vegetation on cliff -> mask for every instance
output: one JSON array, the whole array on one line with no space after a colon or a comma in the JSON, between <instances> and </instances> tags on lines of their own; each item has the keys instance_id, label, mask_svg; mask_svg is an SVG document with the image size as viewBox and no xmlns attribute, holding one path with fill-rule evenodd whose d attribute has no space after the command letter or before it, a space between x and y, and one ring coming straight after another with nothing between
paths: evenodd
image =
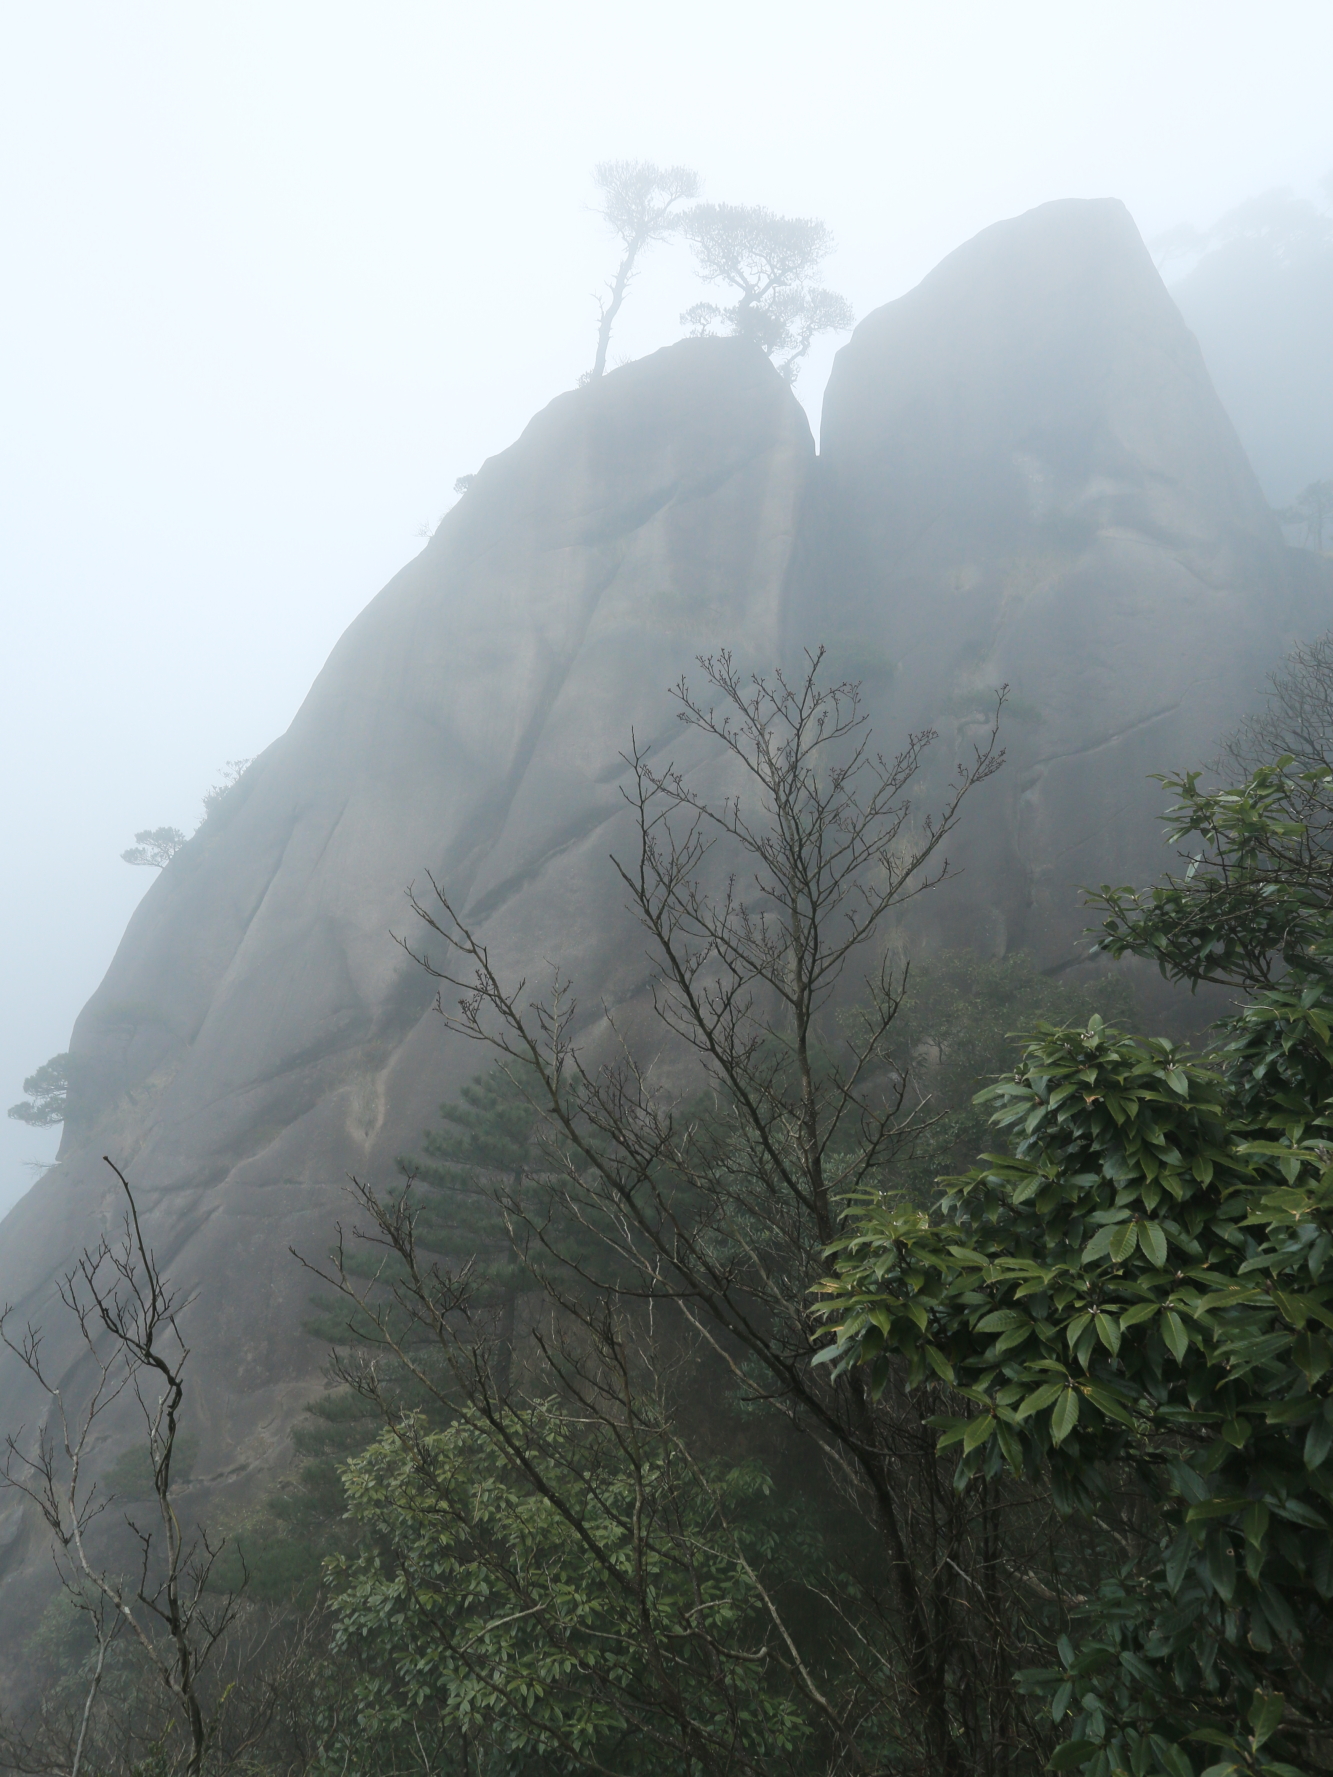
<instances>
[{"instance_id":1,"label":"vegetation on cliff","mask_svg":"<svg viewBox=\"0 0 1333 1777\"><path fill-rule=\"evenodd\" d=\"M942 877L946 838L1002 756L990 727L930 817L913 800L935 737L920 734L894 759L873 750L854 685L826 685L818 655L799 679L744 680L725 655L705 662L709 697L678 687L681 719L733 761L737 792L708 801L666 763L632 753L637 852L616 865L655 956L653 1008L693 1070L661 1069L642 1031L624 1029L609 1061L584 1060L570 984L507 984L444 893L416 904L443 1015L495 1058L444 1112L395 1192L357 1185L361 1227L316 1261L336 1388L317 1408L300 1477L237 1532L212 1577L225 1621L193 1741L115 1649L86 1767L425 1772L940 1773L985 1777L1081 1768L1094 1777L1287 1777L1325 1767L1333 1724L1333 1265L1330 774L1317 721L1323 658L1309 649L1235 748L1237 784L1208 790L1197 772L1167 780L1182 871L1145 890L1102 890L1102 956L1147 956L1175 981L1228 983L1245 997L1203 1055L1132 1033L1134 1001L1114 974L1053 981L1016 958L898 961L898 910ZM44 1726L9 1742L11 1768L57 1770L89 1678L66 1626ZM1006 1146L935 1190L984 1143L987 1116Z\"/></svg>"}]
</instances>

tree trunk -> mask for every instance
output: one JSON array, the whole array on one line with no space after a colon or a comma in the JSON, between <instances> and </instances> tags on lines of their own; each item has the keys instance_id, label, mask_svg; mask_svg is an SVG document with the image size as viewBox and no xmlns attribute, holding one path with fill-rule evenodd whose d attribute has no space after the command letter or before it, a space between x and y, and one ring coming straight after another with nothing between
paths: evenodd
<instances>
[{"instance_id":1,"label":"tree trunk","mask_svg":"<svg viewBox=\"0 0 1333 1777\"><path fill-rule=\"evenodd\" d=\"M603 308L600 322L596 355L592 373L594 379L604 374L612 326L623 301L629 277L642 242L636 239L628 245L611 290L611 301Z\"/></svg>"}]
</instances>

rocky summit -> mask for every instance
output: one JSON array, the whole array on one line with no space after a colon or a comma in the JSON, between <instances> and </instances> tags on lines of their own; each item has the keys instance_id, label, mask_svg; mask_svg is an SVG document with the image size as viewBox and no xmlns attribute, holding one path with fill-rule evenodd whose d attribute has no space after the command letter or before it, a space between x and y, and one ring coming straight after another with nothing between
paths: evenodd
<instances>
[{"instance_id":1,"label":"rocky summit","mask_svg":"<svg viewBox=\"0 0 1333 1777\"><path fill-rule=\"evenodd\" d=\"M983 816L975 809L954 855L970 867L934 911L957 941L1032 952L1045 968L1071 962L1084 924L1078 885L1151 881L1162 871L1161 788L1147 774L1202 764L1262 690L1265 674L1296 637L1325 630L1331 610L1323 563L1286 548L1200 356L1125 207L1116 201L1060 201L991 227L952 254L909 294L867 316L838 357L825 399L819 471L819 514L805 626L846 632L878 647L894 671L877 713L880 726L938 727L947 753L984 719L996 685L1008 684L1007 767Z\"/></svg>"},{"instance_id":2,"label":"rocky summit","mask_svg":"<svg viewBox=\"0 0 1333 1777\"><path fill-rule=\"evenodd\" d=\"M1329 628L1333 597L1321 564L1284 546L1198 351L1122 205L1056 202L982 232L904 297L868 315L836 358L817 454L802 408L758 349L740 340L686 340L551 402L510 449L488 461L422 553L396 576L343 636L291 726L250 768L153 884L72 1036L74 1082L60 1161L9 1215L0 1232L0 1298L47 1329L48 1347L74 1388L81 1358L54 1295L62 1269L120 1213L104 1153L133 1177L159 1263L198 1300L190 1312L198 1487L252 1489L283 1459L292 1416L318 1385L324 1350L303 1328L313 1285L288 1251L326 1252L353 1174L384 1183L479 1057L432 1014L433 984L396 941L415 929L404 891L438 880L476 928L506 977L540 979L556 961L577 986L584 1039L594 1043L610 1007L632 1024L642 1011L646 963L614 872L630 737L702 774L716 769L676 726L669 688L700 654L725 646L758 671L827 643L833 669L863 680L881 746L936 728L923 807L988 722L997 686L1008 684L1007 768L976 795L951 860L961 872L914 926L910 941L1029 951L1052 970L1078 960L1079 884L1150 880L1163 865L1154 772L1206 761L1291 642ZM8 1505L0 1558L15 1575L42 1560L41 1528ZM8 1365L0 1382L0 1421L33 1426L42 1409Z\"/></svg>"}]
</instances>

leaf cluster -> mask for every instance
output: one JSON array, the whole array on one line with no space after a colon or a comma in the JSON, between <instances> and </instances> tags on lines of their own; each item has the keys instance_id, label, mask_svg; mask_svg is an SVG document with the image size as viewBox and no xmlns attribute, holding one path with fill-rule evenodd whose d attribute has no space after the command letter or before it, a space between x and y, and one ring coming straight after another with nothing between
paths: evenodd
<instances>
[{"instance_id":1,"label":"leaf cluster","mask_svg":"<svg viewBox=\"0 0 1333 1777\"><path fill-rule=\"evenodd\" d=\"M370 1544L357 1557L331 1560L336 1652L352 1655L358 1675L328 1749L335 1761L346 1748L361 1769L356 1744L365 1727L380 1739L424 1737L444 1762L464 1739L474 1753L557 1770L566 1762L629 1773L670 1768L748 1768L761 1748L768 1769L809 1734L809 1722L787 1684L760 1573L793 1563L809 1539L791 1513L771 1505L769 1481L754 1463L706 1469L691 1463L668 1435L617 1441L552 1400L531 1405L513 1431L531 1455L526 1476L519 1474L490 1425L471 1413L439 1432L410 1421L390 1429L343 1470L350 1516Z\"/></svg>"},{"instance_id":2,"label":"leaf cluster","mask_svg":"<svg viewBox=\"0 0 1333 1777\"><path fill-rule=\"evenodd\" d=\"M1037 1028L1014 1072L981 1095L1010 1148L950 1185L933 1218L885 1199L862 1198L834 1249L838 1274L824 1286L835 1333L825 1359L837 1369L865 1365L877 1390L905 1371L908 1387L947 1387L954 1406L934 1417L942 1449L956 1450L955 1486L1006 1473L1047 1478L1059 1509L1102 1524L1129 1555L1121 1574L1085 1603L1086 1644L1060 1643L1061 1665L1028 1674L1070 1736L1053 1767L1192 1775L1193 1748L1212 1744L1225 1754L1212 1769L1278 1772L1326 1764L1333 1724L1333 993L1324 968L1333 920L1313 888L1322 865L1312 823L1294 818L1305 797L1322 810L1326 784L1288 775L1281 760L1230 792L1201 793L1193 775L1171 781L1187 798L1175 829L1209 838L1208 868L1112 907L1113 947L1156 956L1177 979L1268 980L1275 950L1290 966L1223 1025L1206 1062L1163 1040L1126 1036L1092 1017L1083 1029Z\"/></svg>"},{"instance_id":3,"label":"leaf cluster","mask_svg":"<svg viewBox=\"0 0 1333 1777\"><path fill-rule=\"evenodd\" d=\"M1324 764L1297 770L1295 756L1289 753L1252 771L1239 786L1208 790L1201 787L1201 771L1158 779L1178 800L1166 814L1169 841L1186 847L1183 870L1142 891L1105 885L1089 900L1104 916L1098 949L1116 959L1131 953L1155 961L1166 978L1196 987L1201 981L1263 988L1292 969L1328 979L1333 951L1328 918L1333 888L1333 772Z\"/></svg>"},{"instance_id":4,"label":"leaf cluster","mask_svg":"<svg viewBox=\"0 0 1333 1777\"><path fill-rule=\"evenodd\" d=\"M792 382L816 335L826 331L846 331L854 325L854 313L844 297L811 284L815 273L834 247L828 226L817 219L783 217L761 207L700 202L685 215L681 230L693 248L699 272L705 281L729 286L737 298L729 307L702 301L680 317L696 334L705 335L722 322L732 334L751 339L770 357L785 353L777 368Z\"/></svg>"},{"instance_id":5,"label":"leaf cluster","mask_svg":"<svg viewBox=\"0 0 1333 1777\"><path fill-rule=\"evenodd\" d=\"M65 1118L67 1097L70 1081L71 1058L67 1052L53 1057L23 1081L25 1099L9 1108L6 1115L34 1127L47 1127L62 1123Z\"/></svg>"}]
</instances>

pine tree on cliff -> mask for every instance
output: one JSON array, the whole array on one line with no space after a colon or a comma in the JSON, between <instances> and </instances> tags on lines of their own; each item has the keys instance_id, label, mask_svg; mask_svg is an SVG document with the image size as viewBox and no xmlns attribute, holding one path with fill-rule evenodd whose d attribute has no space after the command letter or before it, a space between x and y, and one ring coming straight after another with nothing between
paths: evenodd
<instances>
[{"instance_id":1,"label":"pine tree on cliff","mask_svg":"<svg viewBox=\"0 0 1333 1777\"><path fill-rule=\"evenodd\" d=\"M594 178L601 195L600 213L622 243L622 255L615 277L607 284L607 299L598 298L600 315L596 356L590 378L600 377L604 373L612 326L622 305L640 253L652 243L666 239L681 227L679 204L697 196L700 182L697 173L680 165L662 169L647 161L604 161L595 168Z\"/></svg>"}]
</instances>

